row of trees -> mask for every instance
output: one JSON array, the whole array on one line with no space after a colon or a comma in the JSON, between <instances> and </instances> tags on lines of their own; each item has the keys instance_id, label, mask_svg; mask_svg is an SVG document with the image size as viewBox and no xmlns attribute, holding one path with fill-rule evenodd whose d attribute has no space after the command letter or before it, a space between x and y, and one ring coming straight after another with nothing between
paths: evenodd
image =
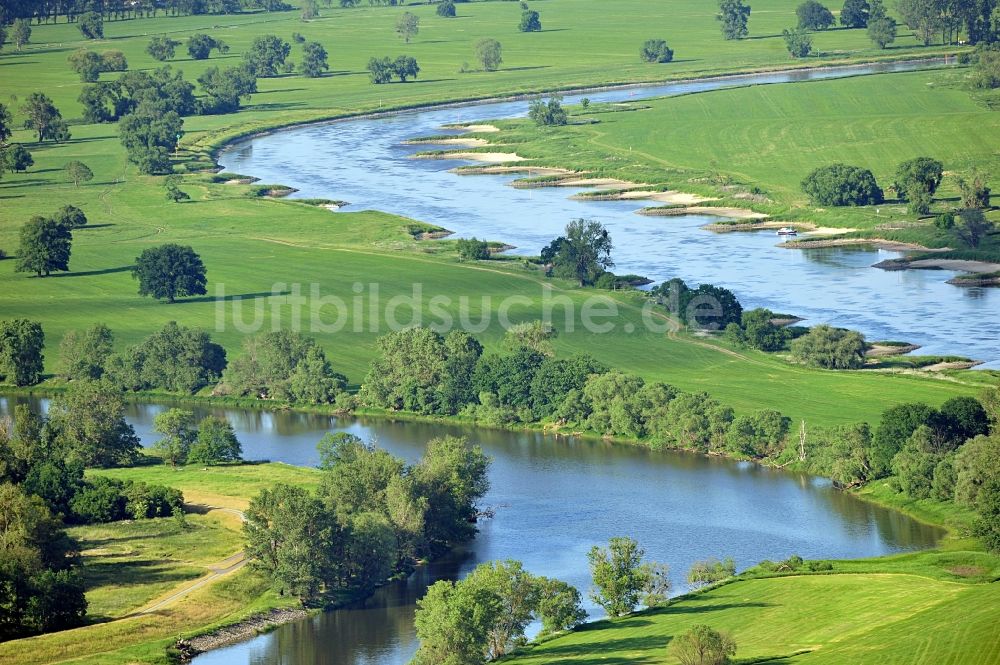
<instances>
[{"instance_id":1,"label":"row of trees","mask_svg":"<svg viewBox=\"0 0 1000 665\"><path fill-rule=\"evenodd\" d=\"M423 456L414 466L350 434L328 434L319 444L322 477L317 493L282 484L263 491L250 502L244 525L246 552L251 564L270 578L277 589L309 603L326 594L348 591L368 592L387 581L394 573L408 571L424 556L437 556L474 536L479 512L477 503L489 489L487 474L489 461L481 449L455 436L431 440Z\"/></svg>"},{"instance_id":2,"label":"row of trees","mask_svg":"<svg viewBox=\"0 0 1000 665\"><path fill-rule=\"evenodd\" d=\"M38 23L57 23L62 16L66 22L78 22L90 12L103 21L125 20L139 18L155 18L162 12L164 16L218 14L234 14L246 10L258 10L275 11L292 9L289 5L281 0L0 0L0 14L8 19L17 18L32 20Z\"/></svg>"},{"instance_id":3,"label":"row of trees","mask_svg":"<svg viewBox=\"0 0 1000 665\"><path fill-rule=\"evenodd\" d=\"M367 65L371 82L375 84L382 84L391 83L394 78L398 78L402 83L411 78L416 78L419 73L420 68L415 58L405 55L400 55L394 59L388 56L380 57L371 57Z\"/></svg>"}]
</instances>

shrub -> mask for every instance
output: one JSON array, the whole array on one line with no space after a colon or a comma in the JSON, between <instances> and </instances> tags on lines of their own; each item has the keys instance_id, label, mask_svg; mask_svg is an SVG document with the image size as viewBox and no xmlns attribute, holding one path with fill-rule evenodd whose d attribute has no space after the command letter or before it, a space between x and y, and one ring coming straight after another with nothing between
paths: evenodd
<instances>
[{"instance_id":1,"label":"shrub","mask_svg":"<svg viewBox=\"0 0 1000 665\"><path fill-rule=\"evenodd\" d=\"M796 12L798 20L798 28L805 30L823 30L835 24L835 20L831 11L823 5L815 0L807 0L797 7Z\"/></svg>"},{"instance_id":2,"label":"shrub","mask_svg":"<svg viewBox=\"0 0 1000 665\"><path fill-rule=\"evenodd\" d=\"M836 328L826 325L819 325L812 328L809 332L792 343L792 357L809 365L830 369L857 369L864 365L865 344L864 337L858 332Z\"/></svg>"},{"instance_id":3,"label":"shrub","mask_svg":"<svg viewBox=\"0 0 1000 665\"><path fill-rule=\"evenodd\" d=\"M802 188L815 204L831 206L859 206L877 204L884 202L884 193L877 183L874 176L870 170L842 164L833 164L828 166L818 168L809 174L802 182Z\"/></svg>"},{"instance_id":4,"label":"shrub","mask_svg":"<svg viewBox=\"0 0 1000 665\"><path fill-rule=\"evenodd\" d=\"M467 260L485 260L490 258L490 253L487 242L474 237L470 239L459 239L457 242L458 253L461 258Z\"/></svg>"},{"instance_id":5,"label":"shrub","mask_svg":"<svg viewBox=\"0 0 1000 665\"><path fill-rule=\"evenodd\" d=\"M456 16L456 10L454 2L451 0L444 0L443 2L439 3L436 10L436 14L439 16L448 18Z\"/></svg>"},{"instance_id":6,"label":"shrub","mask_svg":"<svg viewBox=\"0 0 1000 665\"><path fill-rule=\"evenodd\" d=\"M667 43L661 39L652 39L645 41L640 51L640 56L643 61L649 63L664 63L669 62L673 59L674 51L668 47Z\"/></svg>"}]
</instances>

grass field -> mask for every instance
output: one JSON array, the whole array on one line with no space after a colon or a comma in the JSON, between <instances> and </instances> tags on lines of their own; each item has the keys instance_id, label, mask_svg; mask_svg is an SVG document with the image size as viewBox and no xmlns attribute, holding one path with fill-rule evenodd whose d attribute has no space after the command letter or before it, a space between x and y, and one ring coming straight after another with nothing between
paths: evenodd
<instances>
[{"instance_id":1,"label":"grass field","mask_svg":"<svg viewBox=\"0 0 1000 665\"><path fill-rule=\"evenodd\" d=\"M594 113L574 107L573 125L542 130L527 121L497 121L506 132L481 137L509 147L539 166L569 167L595 174L720 197L720 205L752 206L781 220L814 222L818 225L862 229L869 236L919 243L934 247L955 246L956 238L935 228L929 219L919 224L902 203L858 208L818 208L810 204L799 183L814 168L839 162L871 169L882 186L888 189L898 163L923 155L941 159L947 172L935 207L940 210L958 205L958 178L975 166L990 177L996 191L1000 162L993 147L1000 138L1000 114L975 102L964 85L967 68L866 76L788 85L754 86L640 102L620 112L603 105ZM761 190L772 202L734 199L722 186L723 182ZM1000 262L1000 238L995 237L980 247L980 253Z\"/></svg>"},{"instance_id":2,"label":"grass field","mask_svg":"<svg viewBox=\"0 0 1000 665\"><path fill-rule=\"evenodd\" d=\"M576 665L677 662L666 655L670 640L698 623L729 632L736 641L738 662L797 664L871 663L909 665L985 665L998 662L1000 647L995 635L997 584L970 585L902 574L846 574L794 576L741 581L686 598L666 608L613 621L600 622L525 650L526 654L503 661L525 665L557 662ZM961 627L954 623L961 615Z\"/></svg>"}]
</instances>

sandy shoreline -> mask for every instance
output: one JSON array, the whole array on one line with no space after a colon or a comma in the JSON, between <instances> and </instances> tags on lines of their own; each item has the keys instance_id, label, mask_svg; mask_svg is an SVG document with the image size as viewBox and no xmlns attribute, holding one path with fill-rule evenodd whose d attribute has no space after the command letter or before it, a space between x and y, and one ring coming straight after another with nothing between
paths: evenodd
<instances>
[{"instance_id":1,"label":"sandy shoreline","mask_svg":"<svg viewBox=\"0 0 1000 665\"><path fill-rule=\"evenodd\" d=\"M490 145L490 142L484 139L472 137L455 137L451 138L431 139L415 139L404 141L404 145L457 145L467 147L481 147Z\"/></svg>"},{"instance_id":2,"label":"sandy shoreline","mask_svg":"<svg viewBox=\"0 0 1000 665\"><path fill-rule=\"evenodd\" d=\"M936 269L951 270L959 272L982 274L994 273L1000 270L1000 263L993 263L982 261L951 259L922 259L909 262L908 267L916 269Z\"/></svg>"},{"instance_id":3,"label":"sandy shoreline","mask_svg":"<svg viewBox=\"0 0 1000 665\"><path fill-rule=\"evenodd\" d=\"M515 153L505 152L443 152L439 153L429 153L412 155L412 158L419 159L449 159L464 160L488 163L489 164L499 164L524 161L524 158Z\"/></svg>"}]
</instances>

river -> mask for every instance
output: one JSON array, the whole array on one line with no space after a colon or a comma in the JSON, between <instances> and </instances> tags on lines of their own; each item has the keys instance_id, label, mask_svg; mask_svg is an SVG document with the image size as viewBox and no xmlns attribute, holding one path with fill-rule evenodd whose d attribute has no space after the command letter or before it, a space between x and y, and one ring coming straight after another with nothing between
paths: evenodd
<instances>
[{"instance_id":1,"label":"river","mask_svg":"<svg viewBox=\"0 0 1000 665\"><path fill-rule=\"evenodd\" d=\"M200 407L193 409L199 418L210 413L227 417L237 431L247 460L273 460L299 465L317 465L316 442L328 431L350 431L408 460L417 460L429 439L448 434L463 435L482 446L493 462L489 474L492 488L481 504L496 509L495 517L483 522L477 539L445 559L422 568L406 581L390 584L362 603L284 626L267 635L196 657L197 665L320 665L403 665L417 648L413 625L414 602L434 580L459 578L482 561L510 558L521 560L530 572L565 579L585 592L590 584L585 555L591 546L625 534L640 541L650 557L670 564L674 591L684 591L684 575L693 561L711 556L732 556L741 570L765 558L782 559L796 553L806 558L856 558L933 547L942 531L836 490L824 479L763 468L756 465L675 452L653 452L641 447L570 438L419 423L330 417L292 412ZM167 406L156 404L130 404L126 415L146 446L158 437L152 431L152 418ZM47 410L47 400L0 396L0 416L12 412L14 401L27 400L38 413ZM599 617L599 611L588 600L586 609Z\"/></svg>"},{"instance_id":2,"label":"river","mask_svg":"<svg viewBox=\"0 0 1000 665\"><path fill-rule=\"evenodd\" d=\"M528 102L516 101L452 108L412 111L375 119L353 119L289 129L234 143L218 159L227 170L298 188L295 196L349 201L345 210L377 209L444 226L462 237L477 236L516 245L515 253L535 255L575 217L599 219L611 232L617 271L641 274L658 281L678 276L690 283L715 283L733 290L746 307L763 307L804 317L806 325L825 323L860 330L871 340L903 340L922 345L920 353L963 355L987 362L982 367L1000 367L1000 289L955 287L944 283L956 273L948 271L880 271L869 266L902 253L860 247L819 249L806 251L780 249L773 231L715 234L700 228L715 219L697 215L664 218L636 216L635 211L649 203L632 201L604 202L571 200L574 188L517 189L506 186L516 175L458 176L448 170L465 162L446 160L414 160L409 156L434 146L404 144L409 139L443 133L442 125L525 115ZM576 103L583 95L594 101L619 101L690 93L751 84L769 84L908 70L927 64L896 63L753 75L621 89L566 96L566 103Z\"/></svg>"}]
</instances>

